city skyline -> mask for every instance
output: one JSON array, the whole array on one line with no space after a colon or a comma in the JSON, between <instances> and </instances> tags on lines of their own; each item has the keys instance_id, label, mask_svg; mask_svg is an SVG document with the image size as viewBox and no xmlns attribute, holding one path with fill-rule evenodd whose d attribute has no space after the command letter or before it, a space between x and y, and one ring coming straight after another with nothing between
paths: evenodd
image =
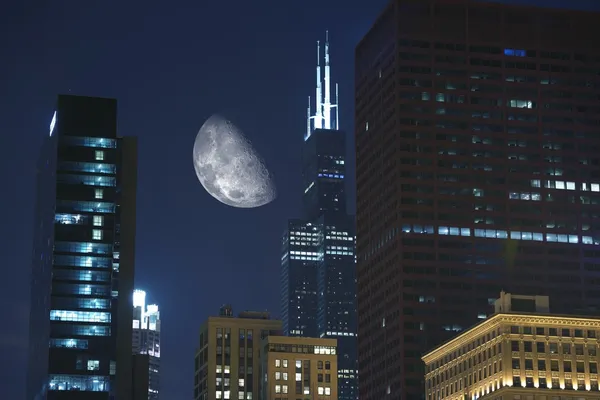
<instances>
[{"instance_id":1,"label":"city skyline","mask_svg":"<svg viewBox=\"0 0 600 400\"><path fill-rule=\"evenodd\" d=\"M84 7L74 4L29 12L18 2L10 3L0 17L9 32L0 39L5 62L0 69L6 83L1 110L5 112L0 122L3 132L0 149L4 182L8 189L2 199L6 212L0 252L0 265L14 277L3 282L0 300L8 309L0 340L0 347L9 362L0 372L0 387L6 388L8 397L20 399L23 395L27 327L23 316L27 314L29 269L32 239L35 160L52 118L55 99L59 93L117 98L119 102L119 132L140 137L139 213L136 264L136 287L143 287L164 312L165 327L163 341L161 388L170 399L189 398L189 383L193 375L188 350L196 344L198 324L224 301L231 301L237 308L270 309L277 318L279 299L278 261L281 231L290 215L300 215L301 200L296 197L301 188L299 149L304 122L301 110L306 107L306 95L314 86L314 77L308 72L314 69L314 41L328 28L336 45L331 49L340 86L340 120L348 135L348 148L352 147L353 67L354 47L388 2L384 0L365 3L333 1L271 6L268 14L260 7L243 2L201 5L196 2L183 2L177 9L149 2L143 9L122 4L116 13L112 3ZM222 111L257 134L254 143L274 164L282 196L274 204L252 213L237 213L210 202L190 172L189 151L202 120L215 111ZM224 276L234 276L241 283L233 287L231 293L223 294ZM199 27L197 15L212 15ZM223 237L230 243L224 252ZM348 167L353 172L352 155Z\"/></svg>"}]
</instances>

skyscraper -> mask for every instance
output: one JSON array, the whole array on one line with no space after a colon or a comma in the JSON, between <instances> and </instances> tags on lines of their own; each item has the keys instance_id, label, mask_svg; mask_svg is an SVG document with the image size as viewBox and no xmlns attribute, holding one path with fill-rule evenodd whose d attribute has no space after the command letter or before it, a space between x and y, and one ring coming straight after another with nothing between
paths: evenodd
<instances>
[{"instance_id":1,"label":"skyscraper","mask_svg":"<svg viewBox=\"0 0 600 400\"><path fill-rule=\"evenodd\" d=\"M485 317L492 311L489 304L502 289L518 294L549 295L555 312L562 313L600 304L595 275L599 271L600 205L600 106L600 50L593 38L599 35L598 14L458 0L393 0L356 49L356 94L357 232L360 399L422 399L424 394L421 354Z\"/></svg>"},{"instance_id":2,"label":"skyscraper","mask_svg":"<svg viewBox=\"0 0 600 400\"><path fill-rule=\"evenodd\" d=\"M32 268L29 361L27 388L27 399L63 398L63 391L69 391L69 399L131 399L132 337L132 300L134 268L137 164L137 138L117 136L117 105L114 99L60 95L39 160Z\"/></svg>"},{"instance_id":3,"label":"skyscraper","mask_svg":"<svg viewBox=\"0 0 600 400\"><path fill-rule=\"evenodd\" d=\"M160 387L160 336L161 326L160 315L158 305L154 304L150 304L146 305L146 292L141 290L135 290L133 296L133 325L132 348L133 354L147 354L149 367L148 370L148 400L158 400Z\"/></svg>"},{"instance_id":4,"label":"skyscraper","mask_svg":"<svg viewBox=\"0 0 600 400\"><path fill-rule=\"evenodd\" d=\"M347 214L345 187L346 134L340 130L337 105L331 102L330 87L329 42L325 41L325 54L324 67L320 66L321 53L319 42L317 46L317 81L315 114L311 115L310 97L307 113L307 125L302 148L303 218L289 220L287 229L283 236L282 251L282 280L281 301L283 325L286 334L292 336L335 338L338 342L338 395L340 399L356 400L357 395L356 328L356 291L354 218ZM323 69L325 79L320 78Z\"/></svg>"}]
</instances>

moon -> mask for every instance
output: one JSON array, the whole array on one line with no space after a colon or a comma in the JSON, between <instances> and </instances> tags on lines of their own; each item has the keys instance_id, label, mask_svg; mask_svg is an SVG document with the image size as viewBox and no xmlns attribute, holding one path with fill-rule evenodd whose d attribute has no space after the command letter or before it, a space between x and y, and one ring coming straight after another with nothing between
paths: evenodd
<instances>
[{"instance_id":1,"label":"moon","mask_svg":"<svg viewBox=\"0 0 600 400\"><path fill-rule=\"evenodd\" d=\"M238 208L256 208L272 202L276 197L276 190L272 175L267 168L263 160L240 129L230 121L219 115L212 115L201 127L196 137L193 149L193 161L196 174L204 189L213 197L226 205Z\"/></svg>"}]
</instances>

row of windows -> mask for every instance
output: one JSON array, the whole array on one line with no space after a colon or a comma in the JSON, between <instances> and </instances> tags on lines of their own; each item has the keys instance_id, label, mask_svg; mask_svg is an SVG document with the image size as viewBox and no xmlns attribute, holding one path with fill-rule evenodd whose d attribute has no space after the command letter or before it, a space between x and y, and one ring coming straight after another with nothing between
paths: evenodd
<instances>
[{"instance_id":1,"label":"row of windows","mask_svg":"<svg viewBox=\"0 0 600 400\"><path fill-rule=\"evenodd\" d=\"M51 326L51 334L59 336L69 336L73 335L80 336L111 336L111 326L95 326L85 325L63 324L58 325Z\"/></svg>"},{"instance_id":2,"label":"row of windows","mask_svg":"<svg viewBox=\"0 0 600 400\"><path fill-rule=\"evenodd\" d=\"M78 256L62 255L54 255L54 265L61 266L83 267L100 268L110 268L112 264L112 259L107 257Z\"/></svg>"},{"instance_id":3,"label":"row of windows","mask_svg":"<svg viewBox=\"0 0 600 400\"><path fill-rule=\"evenodd\" d=\"M435 55L433 58L436 63L448 63L463 67L467 65L476 66L481 66L493 68L519 69L523 70L538 71L538 64L534 62L528 62L514 61L514 59L488 59L473 57L465 57L441 55ZM588 67L571 66L563 64L545 63L539 63L539 71L565 73L600 75L600 68ZM398 69L398 73L428 74L435 73L442 73L444 72L427 66L417 66L403 65ZM400 52L399 59L421 61L428 61L430 57L424 54ZM462 71L464 75L468 71Z\"/></svg>"},{"instance_id":4,"label":"row of windows","mask_svg":"<svg viewBox=\"0 0 600 400\"><path fill-rule=\"evenodd\" d=\"M115 213L115 204L107 202L78 201L74 201L58 200L57 203L57 211L66 212L85 212L108 213Z\"/></svg>"},{"instance_id":5,"label":"row of windows","mask_svg":"<svg viewBox=\"0 0 600 400\"><path fill-rule=\"evenodd\" d=\"M68 339L50 339L50 348L67 348L84 349L88 349L88 339L75 339L72 338Z\"/></svg>"},{"instance_id":6,"label":"row of windows","mask_svg":"<svg viewBox=\"0 0 600 400\"><path fill-rule=\"evenodd\" d=\"M475 237L493 239L509 239L518 240L543 242L545 237L546 242L577 244L579 243L600 246L600 237L548 233L512 231L489 229L477 229L441 226L437 228L437 235L443 235L469 237ZM400 232L397 227L391 229L381 237L379 241L370 245L363 255L365 261L378 250L394 239L401 232L407 234L409 233L433 235L436 234L436 230L433 225L407 224L403 224Z\"/></svg>"},{"instance_id":7,"label":"row of windows","mask_svg":"<svg viewBox=\"0 0 600 400\"><path fill-rule=\"evenodd\" d=\"M591 62L600 63L600 56L578 53L569 53L553 51L544 51L528 50L482 45L473 45L467 46L461 43L455 43L429 42L421 40L403 39L398 40L398 45L401 47L426 49L433 48L437 50L444 50L460 52L467 52L498 55L525 57L534 58L538 56L543 59L573 60L584 63ZM420 4L418 5L427 7L426 4ZM498 14L494 13L494 16L498 18Z\"/></svg>"},{"instance_id":8,"label":"row of windows","mask_svg":"<svg viewBox=\"0 0 600 400\"><path fill-rule=\"evenodd\" d=\"M447 70L435 69L434 74L437 78L435 82L430 79L408 78L400 78L398 82L400 86L408 87L431 88L451 90L468 90L469 86L467 79L484 81L489 82L501 82L505 80L502 74L494 72L471 72L464 70ZM590 80L576 79L568 79L564 77L559 77L554 76L540 78L539 85L547 85L568 86L576 88L597 90L600 89L600 83L594 82ZM449 80L445 81L440 77L449 77L453 79L457 78L464 81ZM471 87L471 91L480 91L480 88L473 90Z\"/></svg>"},{"instance_id":9,"label":"row of windows","mask_svg":"<svg viewBox=\"0 0 600 400\"><path fill-rule=\"evenodd\" d=\"M111 289L109 285L80 284L57 283L53 285L53 295L88 295L103 296L107 296L111 294Z\"/></svg>"},{"instance_id":10,"label":"row of windows","mask_svg":"<svg viewBox=\"0 0 600 400\"><path fill-rule=\"evenodd\" d=\"M110 388L110 376L72 375L50 375L49 380L48 390L53 391L81 391L104 392L108 392Z\"/></svg>"},{"instance_id":11,"label":"row of windows","mask_svg":"<svg viewBox=\"0 0 600 400\"><path fill-rule=\"evenodd\" d=\"M592 356L597 356L597 346L594 344L589 345L566 343L561 343L560 345L556 342L549 343L541 342L535 342L535 347L534 346L534 342L530 341L525 341L520 345L521 342L513 340L511 343L511 351L518 352L522 350L526 353L532 353L534 348L535 348L537 353L542 354L559 354L559 347L561 348L562 354L567 355L573 354L582 356L586 354L585 349L587 346L587 355Z\"/></svg>"},{"instance_id":12,"label":"row of windows","mask_svg":"<svg viewBox=\"0 0 600 400\"><path fill-rule=\"evenodd\" d=\"M534 370L534 360L530 359L521 360L518 358L512 358L512 368L518 370L522 369L529 370ZM562 372L571 372L584 373L586 372L585 363L581 361L576 362L575 372L572 367L573 363L570 361L563 361L562 366ZM537 359L537 370L542 371L547 371L547 364L545 359ZM588 372L592 374L598 374L598 369L597 362L588 362ZM557 372L561 371L559 368L559 360L550 360L550 371Z\"/></svg>"},{"instance_id":13,"label":"row of windows","mask_svg":"<svg viewBox=\"0 0 600 400\"><path fill-rule=\"evenodd\" d=\"M502 137L472 135L470 134L459 134L435 133L403 129L398 132L400 137L406 139L446 141L458 143L466 143L503 146L508 142ZM594 137L592 132L566 130L544 127L541 131L542 135L546 137L555 137L573 139L593 139ZM545 141L542 145L544 149L561 150L559 149L572 150L586 150L588 145L583 143L579 144L579 149L576 148L576 143L571 142L553 143L549 141ZM526 134L537 134L539 129L531 127L513 127L508 127L509 133ZM524 147L524 144L530 147L539 147L540 143L532 139L518 141L510 138L509 146L515 146ZM527 130L510 131L515 128Z\"/></svg>"},{"instance_id":14,"label":"row of windows","mask_svg":"<svg viewBox=\"0 0 600 400\"><path fill-rule=\"evenodd\" d=\"M112 253L112 244L107 244L87 242L67 242L57 241L54 245L54 252L79 253L109 254Z\"/></svg>"},{"instance_id":15,"label":"row of windows","mask_svg":"<svg viewBox=\"0 0 600 400\"><path fill-rule=\"evenodd\" d=\"M560 336L564 337L587 338L597 338L597 333L595 330L591 330L563 328L548 328L542 327L522 326L518 326L514 325L510 327L510 332L513 334L517 334L532 335L535 331L535 335Z\"/></svg>"},{"instance_id":16,"label":"row of windows","mask_svg":"<svg viewBox=\"0 0 600 400\"><path fill-rule=\"evenodd\" d=\"M52 304L54 308L69 309L110 309L111 305L111 299L93 298L63 297L53 296L52 300Z\"/></svg>"},{"instance_id":17,"label":"row of windows","mask_svg":"<svg viewBox=\"0 0 600 400\"><path fill-rule=\"evenodd\" d=\"M66 225L85 225L89 224L90 220L90 216L88 215L67 213L56 213L55 216L55 223ZM98 215L94 215L91 220L93 226L97 226L99 227L104 225L104 216Z\"/></svg>"},{"instance_id":18,"label":"row of windows","mask_svg":"<svg viewBox=\"0 0 600 400\"><path fill-rule=\"evenodd\" d=\"M116 177L98 176L85 175L67 174L57 174L57 184L80 184L89 186L116 187Z\"/></svg>"},{"instance_id":19,"label":"row of windows","mask_svg":"<svg viewBox=\"0 0 600 400\"><path fill-rule=\"evenodd\" d=\"M111 312L101 312L81 311L59 310L50 310L50 321L63 321L86 322L92 322L111 323Z\"/></svg>"},{"instance_id":20,"label":"row of windows","mask_svg":"<svg viewBox=\"0 0 600 400\"><path fill-rule=\"evenodd\" d=\"M86 147L97 148L117 148L117 142L115 139L103 138L89 137L67 136L61 136L61 144L64 144L68 146ZM103 151L99 151L102 155L103 155ZM99 159L97 155L96 157L97 161ZM100 160L104 160L103 156Z\"/></svg>"},{"instance_id":21,"label":"row of windows","mask_svg":"<svg viewBox=\"0 0 600 400\"><path fill-rule=\"evenodd\" d=\"M231 392L228 390L224 391L216 391L215 395L217 400L218 399L223 399L228 400L226 399L231 399ZM244 398L244 392L242 391L243 392L238 392L238 399L241 400L245 399L247 400L251 400L253 399L252 394L252 392L247 392Z\"/></svg>"},{"instance_id":22,"label":"row of windows","mask_svg":"<svg viewBox=\"0 0 600 400\"><path fill-rule=\"evenodd\" d=\"M55 268L52 273L53 280L67 280L84 281L107 282L111 281L111 272L107 271L78 270L73 270L57 269Z\"/></svg>"},{"instance_id":23,"label":"row of windows","mask_svg":"<svg viewBox=\"0 0 600 400\"><path fill-rule=\"evenodd\" d=\"M58 169L66 171L81 172L104 174L116 174L116 165L112 164L99 163L81 162L69 162L65 161L60 163ZM103 160L104 158L104 153L101 151L96 151L96 159Z\"/></svg>"}]
</instances>

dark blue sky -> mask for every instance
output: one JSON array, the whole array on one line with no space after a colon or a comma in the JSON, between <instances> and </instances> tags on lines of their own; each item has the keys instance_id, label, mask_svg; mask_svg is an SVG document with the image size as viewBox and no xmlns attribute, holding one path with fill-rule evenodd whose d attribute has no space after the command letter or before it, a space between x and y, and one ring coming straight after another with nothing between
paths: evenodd
<instances>
[{"instance_id":1,"label":"dark blue sky","mask_svg":"<svg viewBox=\"0 0 600 400\"><path fill-rule=\"evenodd\" d=\"M6 213L0 226L0 304L4 310L0 322L0 353L5 361L0 368L0 390L6 399L23 400L34 196L35 162L42 138L46 135L58 92L119 99L119 133L139 136L139 165L136 287L147 290L150 301L159 304L163 319L161 397L168 400L190 399L193 389L193 359L200 323L224 302L231 302L235 309L268 309L278 316L280 239L287 218L300 215L300 146L304 130L307 96L314 93L315 42L323 38L325 29L330 29L333 80L339 82L342 128L351 134L353 113L353 69L354 47L388 0L216 1L119 1L87 2L68 0L54 2L7 0L0 7L0 172L2 179L1 204ZM203 121L216 111L230 118L243 130L275 174L279 197L274 203L258 209L244 210L224 206L206 193L195 177L191 156L194 138ZM598 0L581 0L580 8L591 8ZM545 0L545 5L560 5L574 2Z\"/></svg>"}]
</instances>

